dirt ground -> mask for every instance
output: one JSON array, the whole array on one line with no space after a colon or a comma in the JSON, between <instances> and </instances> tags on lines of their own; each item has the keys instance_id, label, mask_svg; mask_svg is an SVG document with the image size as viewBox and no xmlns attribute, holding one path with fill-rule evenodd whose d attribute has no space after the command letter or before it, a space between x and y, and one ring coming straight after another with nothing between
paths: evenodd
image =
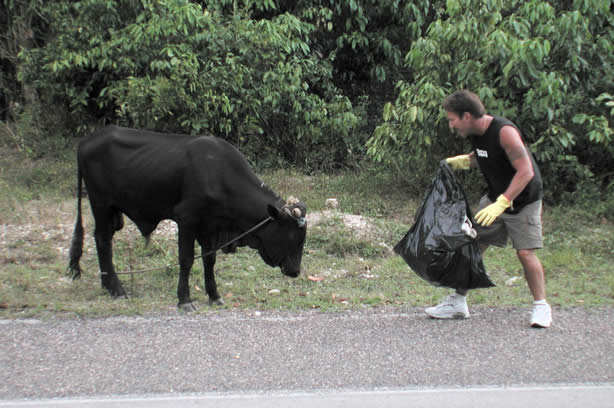
<instances>
[{"instance_id":1,"label":"dirt ground","mask_svg":"<svg viewBox=\"0 0 614 408\"><path fill-rule=\"evenodd\" d=\"M59 259L68 259L76 214L75 203L70 200L55 206L45 206L42 202L32 201L25 204L23 209L17 219L5 219L0 225L0 262L4 264L13 263L28 263L36 253L38 247L52 248ZM315 226L333 217L341 219L347 229L359 236L366 236L376 228L368 217L344 213L333 210L327 210L320 212L312 212L307 215L308 226ZM83 210L86 246L85 251L93 251L95 247L93 240L93 222L86 203L84 203ZM163 220L153 234L151 238L160 237L167 239L175 239L177 232L177 226L172 220ZM140 235L135 225L127 219L124 228L120 233L137 239ZM48 252L46 257L51 256Z\"/></svg>"}]
</instances>

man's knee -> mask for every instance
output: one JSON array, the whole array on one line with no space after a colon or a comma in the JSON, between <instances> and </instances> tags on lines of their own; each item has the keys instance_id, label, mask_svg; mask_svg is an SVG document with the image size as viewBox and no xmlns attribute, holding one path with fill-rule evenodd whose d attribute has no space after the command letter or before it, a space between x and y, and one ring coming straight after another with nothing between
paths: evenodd
<instances>
[{"instance_id":1,"label":"man's knee","mask_svg":"<svg viewBox=\"0 0 614 408\"><path fill-rule=\"evenodd\" d=\"M535 256L534 251L533 249L518 249L517 251L517 255L520 260L529 259L533 258Z\"/></svg>"}]
</instances>

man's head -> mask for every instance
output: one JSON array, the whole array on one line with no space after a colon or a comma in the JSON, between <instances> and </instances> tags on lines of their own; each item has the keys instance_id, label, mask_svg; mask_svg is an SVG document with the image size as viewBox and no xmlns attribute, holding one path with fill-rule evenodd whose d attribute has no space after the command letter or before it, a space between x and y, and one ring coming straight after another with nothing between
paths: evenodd
<instances>
[{"instance_id":1,"label":"man's head","mask_svg":"<svg viewBox=\"0 0 614 408\"><path fill-rule=\"evenodd\" d=\"M443 106L446 111L450 129L456 130L461 137L465 137L477 131L477 121L484 116L485 112L484 106L477 95L472 92L465 90L459 90L448 96L443 102Z\"/></svg>"},{"instance_id":2,"label":"man's head","mask_svg":"<svg viewBox=\"0 0 614 408\"><path fill-rule=\"evenodd\" d=\"M446 98L443 103L443 107L447 112L451 112L457 114L457 116L462 117L464 113L470 113L477 120L485 114L485 109L480 99L475 93L465 90L458 90Z\"/></svg>"}]
</instances>

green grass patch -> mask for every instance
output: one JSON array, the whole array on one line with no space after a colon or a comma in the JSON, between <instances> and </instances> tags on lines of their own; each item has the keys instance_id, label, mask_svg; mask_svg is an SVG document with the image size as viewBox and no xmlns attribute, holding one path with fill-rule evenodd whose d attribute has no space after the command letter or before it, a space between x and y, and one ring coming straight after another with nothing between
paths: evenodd
<instances>
[{"instance_id":1,"label":"green grass patch","mask_svg":"<svg viewBox=\"0 0 614 408\"><path fill-rule=\"evenodd\" d=\"M282 197L297 196L308 205L309 222L301 275L297 280L283 276L278 268L269 268L252 249L241 248L234 254L219 254L216 266L218 289L225 302L221 309L262 310L266 309L339 311L351 309L406 306L427 307L450 291L432 286L418 277L392 249L410 227L424 194L398 188L394 179L371 168L358 172L304 175L294 170L268 172L260 177ZM72 155L53 160L29 159L4 147L0 152L0 227L2 231L0 249L0 318L130 315L176 311L176 288L178 276L176 237L171 233L155 232L148 246L127 218L126 225L114 238L114 260L117 271L154 268L146 273L119 276L131 298L113 300L101 287L92 234L93 227L87 201L83 205L86 236L82 266L85 272L80 280L72 281L65 273L75 214L76 171ZM614 262L614 224L595 218L581 208L547 207L544 213L545 248L537 252L545 268L549 301L555 305L591 307L614 304L614 277L610 269ZM521 267L513 249L490 248L484 255L484 263L496 287L471 291L469 303L492 306L527 305L531 300ZM202 262L196 260L190 279L191 295L201 311L211 311L204 288ZM326 208L326 198L336 198L340 206L335 210Z\"/></svg>"}]
</instances>

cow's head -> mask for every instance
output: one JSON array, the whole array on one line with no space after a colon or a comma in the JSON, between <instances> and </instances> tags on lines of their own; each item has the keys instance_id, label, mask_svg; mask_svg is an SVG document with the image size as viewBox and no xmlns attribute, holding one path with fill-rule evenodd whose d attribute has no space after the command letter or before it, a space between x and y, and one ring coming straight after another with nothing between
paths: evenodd
<instances>
[{"instance_id":1,"label":"cow's head","mask_svg":"<svg viewBox=\"0 0 614 408\"><path fill-rule=\"evenodd\" d=\"M263 260L269 265L274 267L279 266L283 274L292 277L298 277L300 273L300 268L307 227L305 219L306 213L306 206L291 196L286 203L280 209L270 204L268 207L269 214L272 219L262 231L260 245L258 249Z\"/></svg>"}]
</instances>

